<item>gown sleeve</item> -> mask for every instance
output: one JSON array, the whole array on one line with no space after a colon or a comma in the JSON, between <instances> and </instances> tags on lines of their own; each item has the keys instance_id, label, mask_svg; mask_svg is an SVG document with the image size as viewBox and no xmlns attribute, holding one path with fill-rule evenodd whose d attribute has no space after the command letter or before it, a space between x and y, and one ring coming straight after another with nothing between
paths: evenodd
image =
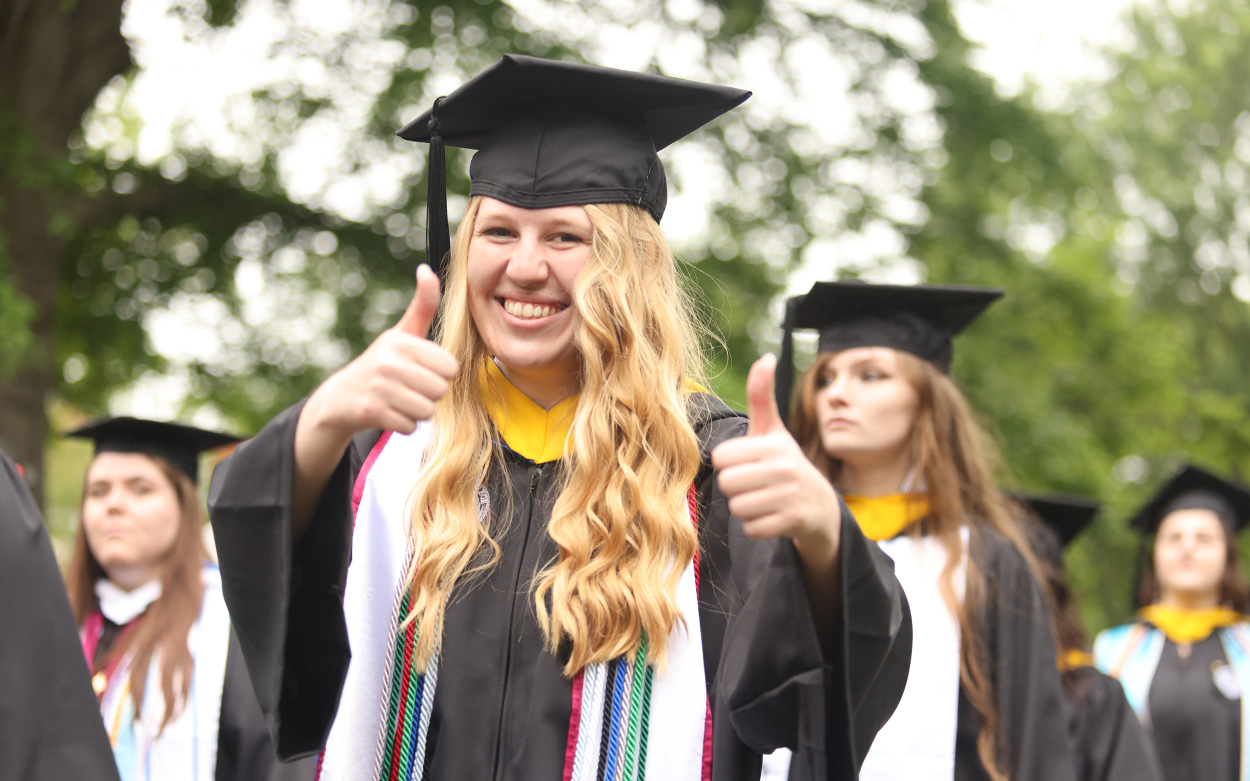
<instances>
[{"instance_id":1,"label":"gown sleeve","mask_svg":"<svg viewBox=\"0 0 1250 781\"><path fill-rule=\"evenodd\" d=\"M720 523L728 523L735 579L745 598L740 611L728 624L723 650L719 690L740 740L763 754L785 746L794 749L790 779L851 779L857 777L859 767L878 730L892 714L902 696L908 674L911 649L911 619L904 593L893 573L893 562L862 534L847 507L841 504L840 560L842 620L833 658L824 657L802 579L797 550L789 539L754 542L744 535L741 520L728 514L726 498L714 487L708 514L721 513ZM724 439L745 433L745 418L722 427Z\"/></svg>"},{"instance_id":2,"label":"gown sleeve","mask_svg":"<svg viewBox=\"0 0 1250 781\"><path fill-rule=\"evenodd\" d=\"M316 756L310 756L288 763L279 762L246 669L236 633L231 631L224 677L218 737L218 748L215 778L219 781L312 781L316 774Z\"/></svg>"},{"instance_id":3,"label":"gown sleeve","mask_svg":"<svg viewBox=\"0 0 1250 781\"><path fill-rule=\"evenodd\" d=\"M367 432L355 438L326 485L306 533L293 545L291 537L291 493L295 429L303 403L282 412L254 438L244 443L215 470L209 494L209 506L223 583L223 593L256 696L280 759L287 760L317 753L325 743L337 706L350 658L342 601L351 548L353 483L356 475L379 432Z\"/></svg>"},{"instance_id":4,"label":"gown sleeve","mask_svg":"<svg viewBox=\"0 0 1250 781\"><path fill-rule=\"evenodd\" d=\"M0 451L0 626L4 626L4 640L0 640L0 778L30 781L60 781L65 778L116 781L119 775L91 686L90 677L64 587L41 516L13 462Z\"/></svg>"},{"instance_id":5,"label":"gown sleeve","mask_svg":"<svg viewBox=\"0 0 1250 781\"><path fill-rule=\"evenodd\" d=\"M1077 760L1080 781L1163 781L1152 742L1130 707L1119 682L1091 667L1081 667L1064 674L1075 678L1070 687L1069 701L1072 709L1070 728Z\"/></svg>"}]
</instances>

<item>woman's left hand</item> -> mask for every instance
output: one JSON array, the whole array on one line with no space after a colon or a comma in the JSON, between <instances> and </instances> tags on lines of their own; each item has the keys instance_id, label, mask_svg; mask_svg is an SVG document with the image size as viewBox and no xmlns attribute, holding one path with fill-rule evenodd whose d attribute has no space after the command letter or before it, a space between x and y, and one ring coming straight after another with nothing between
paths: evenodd
<instances>
[{"instance_id":1,"label":"woman's left hand","mask_svg":"<svg viewBox=\"0 0 1250 781\"><path fill-rule=\"evenodd\" d=\"M767 354L752 365L747 383L749 421L747 435L722 443L711 453L712 463L718 471L719 486L728 499L730 512L743 521L745 533L754 540L785 536L793 538L801 556L808 565L834 564L839 548L841 516L836 492L830 482L808 459L781 419L774 396L775 357Z\"/></svg>"}]
</instances>

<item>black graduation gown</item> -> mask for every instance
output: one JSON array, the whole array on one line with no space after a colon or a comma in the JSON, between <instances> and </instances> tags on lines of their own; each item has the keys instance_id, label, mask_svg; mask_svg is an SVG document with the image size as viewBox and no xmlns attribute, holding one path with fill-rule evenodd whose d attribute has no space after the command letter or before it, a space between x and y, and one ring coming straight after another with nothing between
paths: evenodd
<instances>
[{"instance_id":1,"label":"black graduation gown","mask_svg":"<svg viewBox=\"0 0 1250 781\"><path fill-rule=\"evenodd\" d=\"M315 756L288 763L279 762L253 689L236 635L232 629L230 636L222 687L214 781L312 781L316 772ZM95 655L96 669L100 669L110 648L123 628L106 620ZM164 696L159 692L149 692L146 696Z\"/></svg>"},{"instance_id":2,"label":"black graduation gown","mask_svg":"<svg viewBox=\"0 0 1250 781\"><path fill-rule=\"evenodd\" d=\"M1006 538L989 528L974 525L970 539L970 557L985 578L985 600L977 615L977 626L990 668L998 722L999 764L1013 781L1075 781L1075 764L1067 730L1067 718L1057 665L1049 612L1041 590L1019 551ZM955 781L988 781L989 777L980 760L975 742L984 721L960 687L955 762Z\"/></svg>"},{"instance_id":3,"label":"black graduation gown","mask_svg":"<svg viewBox=\"0 0 1250 781\"><path fill-rule=\"evenodd\" d=\"M1218 632L1192 645L1188 657L1181 660L1176 642L1166 639L1151 685L1149 696L1149 711L1151 715L1151 732L1164 779L1168 781L1238 781L1240 774L1241 730L1241 692L1234 690L1237 697L1231 698L1220 691L1214 677L1215 670L1222 667L1232 675Z\"/></svg>"},{"instance_id":4,"label":"black graduation gown","mask_svg":"<svg viewBox=\"0 0 1250 781\"><path fill-rule=\"evenodd\" d=\"M824 660L810 614L794 547L788 540L752 542L729 512L706 456L719 442L745 433L746 420L707 394L692 394L691 409L706 461L696 480L701 558L700 625L713 722L712 777L718 781L758 780L761 752L795 746L796 779L853 779L871 740L902 697L910 656L910 615L888 558L864 538L844 506L841 533L843 624L835 658ZM294 547L290 542L290 501L294 434L301 404L280 415L215 471L209 502L227 603L280 756L295 757L321 750L333 721L350 656L342 602L351 547L353 482L379 432L358 435L327 485L308 531ZM573 688L559 660L546 652L531 604L531 576L556 554L544 526L555 500L561 462L539 466L504 447L503 457L486 476L492 511L512 512L510 519L497 523L502 559L468 588L457 588L446 613L438 690L434 700L426 765L426 779L560 779L563 768ZM369 762L374 746L361 747Z\"/></svg>"},{"instance_id":5,"label":"black graduation gown","mask_svg":"<svg viewBox=\"0 0 1250 781\"><path fill-rule=\"evenodd\" d=\"M62 781L69 779L116 781L118 775L82 651L68 599L41 516L13 462L0 451L0 596L0 626L5 627L0 635L0 778L10 781Z\"/></svg>"},{"instance_id":6,"label":"black graduation gown","mask_svg":"<svg viewBox=\"0 0 1250 781\"><path fill-rule=\"evenodd\" d=\"M1091 666L1079 666L1061 673L1069 710L1069 733L1073 742L1078 781L1158 781L1162 778L1150 739L1131 709L1120 682Z\"/></svg>"}]
</instances>

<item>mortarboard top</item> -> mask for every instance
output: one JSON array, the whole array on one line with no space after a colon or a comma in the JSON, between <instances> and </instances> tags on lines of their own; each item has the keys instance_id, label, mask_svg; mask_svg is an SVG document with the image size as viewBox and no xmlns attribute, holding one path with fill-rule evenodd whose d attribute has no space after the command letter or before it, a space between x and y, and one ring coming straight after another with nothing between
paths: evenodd
<instances>
[{"instance_id":1,"label":"mortarboard top","mask_svg":"<svg viewBox=\"0 0 1250 781\"><path fill-rule=\"evenodd\" d=\"M403 139L431 143L427 257L439 273L450 242L446 225L444 144L478 150L470 165L470 195L488 196L525 209L601 203L632 203L646 208L658 222L668 201L666 179L657 152L746 100L750 91L636 72L509 54L446 96L435 101L435 106L396 133Z\"/></svg>"},{"instance_id":2,"label":"mortarboard top","mask_svg":"<svg viewBox=\"0 0 1250 781\"><path fill-rule=\"evenodd\" d=\"M1064 495L1050 494L1051 495L1019 496L1018 500L1054 533L1062 547L1066 547L1091 523L1101 510L1101 503L1088 498Z\"/></svg>"},{"instance_id":3,"label":"mortarboard top","mask_svg":"<svg viewBox=\"0 0 1250 781\"><path fill-rule=\"evenodd\" d=\"M242 438L226 434L208 431L179 424L123 417L99 419L65 435L95 441L95 453L109 452L140 453L165 459L188 475L193 482L197 481L199 452L239 442Z\"/></svg>"},{"instance_id":4,"label":"mortarboard top","mask_svg":"<svg viewBox=\"0 0 1250 781\"><path fill-rule=\"evenodd\" d=\"M894 285L872 284L857 280L816 282L807 294L787 300L777 387L779 409L786 420L793 379L792 331L797 328L819 330L819 352L836 352L857 347L890 347L914 354L948 373L952 356L951 338L967 327L991 304L1004 294L996 288L955 285Z\"/></svg>"},{"instance_id":5,"label":"mortarboard top","mask_svg":"<svg viewBox=\"0 0 1250 781\"><path fill-rule=\"evenodd\" d=\"M1164 519L1172 512L1187 509L1205 509L1214 511L1234 534L1245 528L1250 519L1250 490L1240 484L1219 477L1198 467L1188 465L1161 488L1130 522L1131 526L1141 532L1149 534L1156 532Z\"/></svg>"}]
</instances>

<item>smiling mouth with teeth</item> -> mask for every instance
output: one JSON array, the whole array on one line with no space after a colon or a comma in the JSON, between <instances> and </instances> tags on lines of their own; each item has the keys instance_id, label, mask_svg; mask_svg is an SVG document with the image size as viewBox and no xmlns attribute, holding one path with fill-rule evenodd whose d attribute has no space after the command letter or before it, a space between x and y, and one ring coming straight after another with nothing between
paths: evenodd
<instances>
[{"instance_id":1,"label":"smiling mouth with teeth","mask_svg":"<svg viewBox=\"0 0 1250 781\"><path fill-rule=\"evenodd\" d=\"M539 318L549 316L559 311L563 307L554 306L538 305L508 300L504 300L503 306L506 312L515 316L523 318Z\"/></svg>"}]
</instances>

